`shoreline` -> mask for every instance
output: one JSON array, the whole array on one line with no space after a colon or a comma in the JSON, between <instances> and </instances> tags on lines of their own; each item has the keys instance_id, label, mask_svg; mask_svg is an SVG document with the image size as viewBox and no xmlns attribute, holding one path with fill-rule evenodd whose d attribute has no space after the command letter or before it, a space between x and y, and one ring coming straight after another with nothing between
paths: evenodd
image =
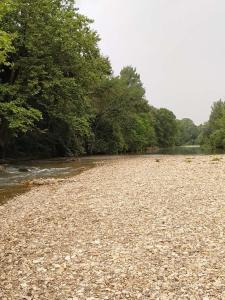
<instances>
[{"instance_id":1,"label":"shoreline","mask_svg":"<svg viewBox=\"0 0 225 300\"><path fill-rule=\"evenodd\" d=\"M63 175L59 175L47 177L43 177L25 180L18 183L14 185L4 186L3 185L0 189L0 196L2 197L0 200L0 206L4 205L5 204L9 201L13 201L15 197L16 198L28 192L34 188L38 186L48 185L50 181L52 184L56 183L60 181L65 181L71 178L71 177L75 177L84 172L95 167L95 166L94 162L93 165L86 166L73 171L71 174Z\"/></svg>"},{"instance_id":2,"label":"shoreline","mask_svg":"<svg viewBox=\"0 0 225 300\"><path fill-rule=\"evenodd\" d=\"M223 283L225 254L223 250L225 245L224 225L225 221L225 205L224 201L225 191L225 155L209 156L184 156L157 155L113 159L73 177L61 180L46 180L46 184L33 188L28 192L15 198L0 207L0 259L1 265L0 298L13 299L153 299L203 298L205 297L218 299L221 295L225 296Z\"/></svg>"}]
</instances>

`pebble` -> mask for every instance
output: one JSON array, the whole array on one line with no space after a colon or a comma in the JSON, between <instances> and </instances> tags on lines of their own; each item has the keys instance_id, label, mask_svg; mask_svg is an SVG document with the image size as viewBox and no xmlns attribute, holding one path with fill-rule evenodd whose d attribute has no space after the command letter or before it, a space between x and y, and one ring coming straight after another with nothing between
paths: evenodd
<instances>
[{"instance_id":1,"label":"pebble","mask_svg":"<svg viewBox=\"0 0 225 300\"><path fill-rule=\"evenodd\" d=\"M188 299L225 299L224 287L225 277L224 267L225 255L225 236L224 232L225 216L225 156L221 154L219 163L212 164L212 156L194 156L187 165L185 156L162 156L136 156L115 158L77 176L76 179L50 180L42 180L27 193L19 196L0 207L0 299L10 300L30 299L34 300L59 299L68 300L123 299L157 299L161 300ZM160 159L160 164L155 160Z\"/></svg>"}]
</instances>

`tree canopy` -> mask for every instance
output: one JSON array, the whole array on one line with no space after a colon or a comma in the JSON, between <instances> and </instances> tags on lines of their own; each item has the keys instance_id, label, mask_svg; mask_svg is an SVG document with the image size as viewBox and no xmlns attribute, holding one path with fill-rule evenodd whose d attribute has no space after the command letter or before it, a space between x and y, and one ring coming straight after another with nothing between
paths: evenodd
<instances>
[{"instance_id":1,"label":"tree canopy","mask_svg":"<svg viewBox=\"0 0 225 300\"><path fill-rule=\"evenodd\" d=\"M156 129L156 134L158 139L158 143L160 146L167 147L175 145L175 140L177 132L177 127L176 118L172 111L167 110L169 109L162 108L157 111L156 112L156 121L155 125Z\"/></svg>"},{"instance_id":2,"label":"tree canopy","mask_svg":"<svg viewBox=\"0 0 225 300\"><path fill-rule=\"evenodd\" d=\"M209 146L212 148L216 148L225 149L225 101L219 100L213 104L210 115L209 120L203 127L202 125L201 143Z\"/></svg>"},{"instance_id":3,"label":"tree canopy","mask_svg":"<svg viewBox=\"0 0 225 300\"><path fill-rule=\"evenodd\" d=\"M12 42L15 37L15 33L10 33L0 28L0 64L7 64L7 58L8 54L14 51L14 46L13 48ZM10 0L5 0L0 3L0 22L1 22L5 15L11 11L12 11L13 7L13 2Z\"/></svg>"},{"instance_id":4,"label":"tree canopy","mask_svg":"<svg viewBox=\"0 0 225 300\"><path fill-rule=\"evenodd\" d=\"M181 120L177 120L177 128L176 145L194 145L198 143L199 130L198 126L194 124L194 123L191 119L185 118Z\"/></svg>"},{"instance_id":5,"label":"tree canopy","mask_svg":"<svg viewBox=\"0 0 225 300\"><path fill-rule=\"evenodd\" d=\"M2 0L0 4L0 157L7 156L31 156L39 157L77 155L85 153L115 153L144 151L148 146L171 146L175 144L178 124L173 113L165 108L157 109L151 106L147 100L141 78L136 69L131 66L124 67L118 76L113 75L111 66L108 58L102 55L98 45L100 39L97 33L91 29L92 20L81 14L75 7L75 0L50 0Z\"/></svg>"}]
</instances>

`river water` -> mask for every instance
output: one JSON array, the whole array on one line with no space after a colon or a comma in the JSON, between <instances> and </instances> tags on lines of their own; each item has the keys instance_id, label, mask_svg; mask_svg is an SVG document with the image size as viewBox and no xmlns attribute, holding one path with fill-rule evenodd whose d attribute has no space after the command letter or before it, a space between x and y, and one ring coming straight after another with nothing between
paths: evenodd
<instances>
[{"instance_id":1,"label":"river water","mask_svg":"<svg viewBox=\"0 0 225 300\"><path fill-rule=\"evenodd\" d=\"M70 159L70 158L46 160L32 161L26 161L9 164L4 166L4 170L0 171L0 205L4 203L10 199L14 196L22 193L28 190L30 188L23 184L26 181L43 178L63 178L76 175L80 173L85 170L89 169L95 166L98 162L115 158L115 156L95 156L91 157L86 157ZM173 155L198 155L221 154L225 151L215 153L211 151L203 149L197 146L186 146L184 147L178 147L163 149L156 150L156 151L144 154L145 155L166 155L164 154ZM131 155L132 157L135 155Z\"/></svg>"},{"instance_id":2,"label":"river water","mask_svg":"<svg viewBox=\"0 0 225 300\"><path fill-rule=\"evenodd\" d=\"M43 178L64 178L69 176L73 176L95 166L99 159L89 158L82 158L80 159L56 159L48 160L30 161L26 161L9 164L4 166L4 170L0 171L0 205L4 203L14 196L22 193L30 189L24 183L27 181Z\"/></svg>"}]
</instances>

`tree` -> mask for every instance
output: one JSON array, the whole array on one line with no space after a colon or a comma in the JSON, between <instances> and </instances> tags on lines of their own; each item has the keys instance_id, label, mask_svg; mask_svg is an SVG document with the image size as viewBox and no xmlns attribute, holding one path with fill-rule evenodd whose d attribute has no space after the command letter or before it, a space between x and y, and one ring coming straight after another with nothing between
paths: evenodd
<instances>
[{"instance_id":1,"label":"tree","mask_svg":"<svg viewBox=\"0 0 225 300\"><path fill-rule=\"evenodd\" d=\"M0 157L4 156L9 148L8 155L28 155L40 157L55 156L78 155L84 153L106 153L139 152L152 145L169 146L174 144L176 127L175 116L169 111L165 109L158 110L150 106L145 96L145 90L136 69L130 66L123 68L118 76L113 76L109 60L101 54L98 46L99 38L96 32L91 29L91 20L79 13L75 6L75 0L2 0L0 4L0 147Z\"/></svg>"},{"instance_id":2,"label":"tree","mask_svg":"<svg viewBox=\"0 0 225 300\"><path fill-rule=\"evenodd\" d=\"M12 44L14 37L15 39L15 34L10 34L3 30L0 30L0 64L7 64L7 55L15 50ZM1 22L5 15L13 9L13 2L10 0L3 0L0 4L0 22Z\"/></svg>"},{"instance_id":3,"label":"tree","mask_svg":"<svg viewBox=\"0 0 225 300\"><path fill-rule=\"evenodd\" d=\"M93 152L100 153L136 152L139 151L143 151L146 147L155 143L155 134L150 113L149 114L150 108L146 99L145 98L145 91L141 82L139 73L138 75L135 69L129 66L122 69L119 76L106 79L96 90L93 100L93 105L95 109L92 129L93 127L94 139L90 147Z\"/></svg>"},{"instance_id":4,"label":"tree","mask_svg":"<svg viewBox=\"0 0 225 300\"><path fill-rule=\"evenodd\" d=\"M225 149L225 101L219 100L213 104L209 120L205 126L204 125L204 130L202 134L202 141L201 141L203 145L208 145L213 148L218 148Z\"/></svg>"},{"instance_id":5,"label":"tree","mask_svg":"<svg viewBox=\"0 0 225 300\"><path fill-rule=\"evenodd\" d=\"M82 15L75 9L73 0L64 1L46 0L35 1L31 0L16 0L15 8L4 16L1 22L1 28L11 34L17 33L13 42L14 52L7 58L10 65L2 66L0 96L1 109L0 113L4 130L8 132L7 136L13 137L16 133L19 137L16 142L26 148L24 133L28 132L29 140L34 140L33 146L39 148L38 143L46 144L46 148L50 155L62 155L72 153L79 153L83 151L84 138L90 134L89 120L90 94L96 83L111 72L108 60L101 56L98 46L99 39L96 33L90 29L90 20ZM13 121L17 116L18 127L12 126L11 119L13 114ZM29 132L35 123L36 130ZM1 137L3 141L6 134L2 133ZM23 112L19 114L15 114L19 109ZM20 125L23 124L23 131Z\"/></svg>"},{"instance_id":6,"label":"tree","mask_svg":"<svg viewBox=\"0 0 225 300\"><path fill-rule=\"evenodd\" d=\"M126 144L127 142L127 148L129 152L143 152L147 149L145 148L156 145L156 136L155 131L151 117L152 116L148 113L141 113L137 114L132 114L128 120L124 129L125 129L124 133Z\"/></svg>"},{"instance_id":7,"label":"tree","mask_svg":"<svg viewBox=\"0 0 225 300\"><path fill-rule=\"evenodd\" d=\"M187 118L185 118L181 120L177 120L177 130L176 141L176 145L192 145L196 144L199 133L198 127L193 123L193 121Z\"/></svg>"},{"instance_id":8,"label":"tree","mask_svg":"<svg viewBox=\"0 0 225 300\"><path fill-rule=\"evenodd\" d=\"M158 141L158 145L163 147L167 147L172 146L175 144L175 140L177 132L177 127L176 118L174 114L170 111L169 110L164 108L159 108L161 109L156 110L155 124L155 129Z\"/></svg>"},{"instance_id":9,"label":"tree","mask_svg":"<svg viewBox=\"0 0 225 300\"><path fill-rule=\"evenodd\" d=\"M29 109L20 106L21 103L19 97L16 101L12 102L7 99L7 101L4 101L4 95L9 96L8 92L10 88L9 88L8 84L3 85L2 82L4 83L2 76L4 69L9 69L13 68L13 62L8 61L8 56L13 54L15 51L13 44L16 34L14 33L9 33L4 30L0 30L0 67L3 68L0 74L0 80L1 84L0 89L0 146L2 151L2 156L5 156L6 147L8 143L10 133L15 136L20 132L26 132L30 128L31 128L34 122L41 118L41 114L37 110L33 109ZM0 3L0 24L4 29L4 18L15 9L13 2L9 0L5 0ZM11 89L11 94L15 93L15 90Z\"/></svg>"}]
</instances>

